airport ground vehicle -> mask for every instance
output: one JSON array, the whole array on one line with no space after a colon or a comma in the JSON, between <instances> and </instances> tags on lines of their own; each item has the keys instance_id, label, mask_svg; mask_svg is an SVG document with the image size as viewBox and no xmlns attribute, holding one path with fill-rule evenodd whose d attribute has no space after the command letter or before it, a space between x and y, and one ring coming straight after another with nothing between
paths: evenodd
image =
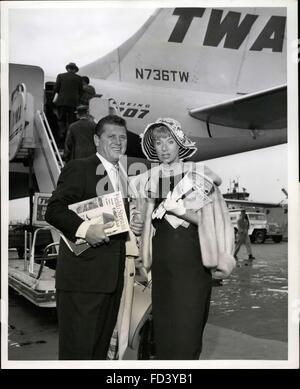
<instances>
[{"instance_id":1,"label":"airport ground vehicle","mask_svg":"<svg viewBox=\"0 0 300 389\"><path fill-rule=\"evenodd\" d=\"M262 212L253 212L245 211L249 221L249 229L248 233L250 237L251 242L260 244L264 243L266 239L270 238L276 243L281 242L282 238L282 230L277 223L268 223L267 220L266 214ZM240 215L241 209L229 210L232 225L233 223L236 235L238 230L237 225L237 221Z\"/></svg>"},{"instance_id":2,"label":"airport ground vehicle","mask_svg":"<svg viewBox=\"0 0 300 389\"><path fill-rule=\"evenodd\" d=\"M271 238L272 239L274 243L279 243L282 241L283 237L283 231L281 227L280 227L278 223L270 223L270 221L267 225L267 238Z\"/></svg>"}]
</instances>

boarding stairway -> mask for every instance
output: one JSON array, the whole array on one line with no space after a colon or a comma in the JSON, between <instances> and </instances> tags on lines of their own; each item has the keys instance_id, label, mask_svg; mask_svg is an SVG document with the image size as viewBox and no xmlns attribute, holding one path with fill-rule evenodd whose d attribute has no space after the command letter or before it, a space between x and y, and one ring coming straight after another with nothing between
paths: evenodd
<instances>
[{"instance_id":1,"label":"boarding stairway","mask_svg":"<svg viewBox=\"0 0 300 389\"><path fill-rule=\"evenodd\" d=\"M29 166L29 175L34 174L38 185L39 192L50 195L55 188L61 170L64 165L58 148L44 112L39 110L34 113L32 96L27 92L25 84L19 84L11 96L13 100L12 105L10 125L10 162L16 162L25 164ZM24 231L24 259L10 259L8 268L9 272L9 285L33 303L41 307L55 307L55 271L46 266L47 260L57 256L57 251L59 238L59 234L57 230L49 226L41 226L33 232ZM54 243L49 244L44 250L42 256L36 256L35 247L40 233L44 230L50 230L52 237Z\"/></svg>"},{"instance_id":2,"label":"boarding stairway","mask_svg":"<svg viewBox=\"0 0 300 389\"><path fill-rule=\"evenodd\" d=\"M35 126L37 138L37 145L35 149L35 153L33 167L36 178L40 191L44 193L51 193L55 189L58 177L64 165L59 151L44 112L37 111L35 119Z\"/></svg>"}]
</instances>

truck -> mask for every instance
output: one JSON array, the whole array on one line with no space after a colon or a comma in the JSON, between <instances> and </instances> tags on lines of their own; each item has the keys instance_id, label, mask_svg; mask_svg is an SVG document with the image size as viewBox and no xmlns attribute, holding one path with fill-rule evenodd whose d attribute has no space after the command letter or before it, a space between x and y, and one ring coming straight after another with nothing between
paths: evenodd
<instances>
[{"instance_id":1,"label":"truck","mask_svg":"<svg viewBox=\"0 0 300 389\"><path fill-rule=\"evenodd\" d=\"M277 223L268 223L266 214L262 212L248 211L246 209L246 214L248 218L249 222L249 230L248 232L251 242L261 244L265 242L268 238L272 239L274 243L278 243L282 241L282 231ZM238 231L237 222L240 216L241 209L235 209L233 210L229 210L231 222L232 222L236 236Z\"/></svg>"}]
</instances>

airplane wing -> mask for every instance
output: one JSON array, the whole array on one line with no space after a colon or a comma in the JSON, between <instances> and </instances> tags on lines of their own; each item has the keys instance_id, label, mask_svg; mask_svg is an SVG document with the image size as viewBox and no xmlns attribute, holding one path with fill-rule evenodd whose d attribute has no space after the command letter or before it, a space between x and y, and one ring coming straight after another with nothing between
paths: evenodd
<instances>
[{"instance_id":1,"label":"airplane wing","mask_svg":"<svg viewBox=\"0 0 300 389\"><path fill-rule=\"evenodd\" d=\"M216 104L190 110L189 112L192 117L202 120L210 124L216 124L228 127L257 130L264 129L281 129L287 127L287 85L281 85L276 87L261 91L252 93Z\"/></svg>"}]
</instances>

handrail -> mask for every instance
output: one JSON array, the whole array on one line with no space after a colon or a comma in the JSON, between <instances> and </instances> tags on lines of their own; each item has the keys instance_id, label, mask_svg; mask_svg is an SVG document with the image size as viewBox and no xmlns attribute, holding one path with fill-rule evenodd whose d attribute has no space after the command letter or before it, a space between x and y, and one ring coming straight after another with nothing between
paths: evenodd
<instances>
[{"instance_id":1,"label":"handrail","mask_svg":"<svg viewBox=\"0 0 300 389\"><path fill-rule=\"evenodd\" d=\"M59 242L53 242L55 243L51 243L45 247L42 259L40 265L38 273L36 277L37 281L39 279L42 273L44 266L44 264L47 258L47 253L49 250L51 248L60 244Z\"/></svg>"},{"instance_id":2,"label":"handrail","mask_svg":"<svg viewBox=\"0 0 300 389\"><path fill-rule=\"evenodd\" d=\"M51 141L51 145L55 156L59 165L60 169L63 168L64 164L63 162L59 151L55 140L50 127L48 121L44 112L42 111L37 111L38 114L41 120L44 124L47 134Z\"/></svg>"},{"instance_id":3,"label":"handrail","mask_svg":"<svg viewBox=\"0 0 300 389\"><path fill-rule=\"evenodd\" d=\"M29 262L29 274L32 276L34 276L34 266L35 260L34 262L35 256L35 247L37 236L37 235L40 231L44 230L48 231L55 230L55 228L50 226L44 226L46 227L42 227L38 228L34 231L30 253ZM46 246L47 247L50 245Z\"/></svg>"},{"instance_id":4,"label":"handrail","mask_svg":"<svg viewBox=\"0 0 300 389\"><path fill-rule=\"evenodd\" d=\"M61 158L50 128L46 119L41 111L37 110L35 117L35 122L37 143L33 166L40 192L49 193L53 191L56 185L60 173L63 166L63 162Z\"/></svg>"}]
</instances>

